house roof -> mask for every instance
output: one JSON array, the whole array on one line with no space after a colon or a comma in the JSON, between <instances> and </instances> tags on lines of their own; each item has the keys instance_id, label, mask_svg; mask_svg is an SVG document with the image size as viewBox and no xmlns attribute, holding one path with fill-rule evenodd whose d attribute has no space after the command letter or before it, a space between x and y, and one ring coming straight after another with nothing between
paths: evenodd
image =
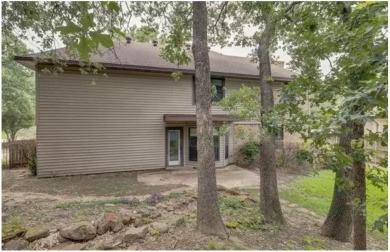
<instances>
[{"instance_id":1,"label":"house roof","mask_svg":"<svg viewBox=\"0 0 390 252\"><path fill-rule=\"evenodd\" d=\"M194 73L194 63L192 62L187 65L182 65L178 66L168 62L160 56L160 46L154 46L150 43L145 43L133 42L129 45L124 42L114 42L114 50L100 50L103 53L92 55L91 61L102 63L108 69L117 69L140 70L163 72L181 71L184 73ZM258 78L259 71L258 64L251 62L251 58L224 55L213 51L209 51L211 74L216 75L235 77L254 78ZM30 68L35 69L36 59L42 59L54 53L58 59L66 60L70 64L79 64L79 58L68 56L65 51L65 48L58 49L46 52L29 54L25 56L16 56L14 60ZM292 77L293 73L279 64L271 64L271 72L274 79L282 81L289 81Z\"/></svg>"}]
</instances>

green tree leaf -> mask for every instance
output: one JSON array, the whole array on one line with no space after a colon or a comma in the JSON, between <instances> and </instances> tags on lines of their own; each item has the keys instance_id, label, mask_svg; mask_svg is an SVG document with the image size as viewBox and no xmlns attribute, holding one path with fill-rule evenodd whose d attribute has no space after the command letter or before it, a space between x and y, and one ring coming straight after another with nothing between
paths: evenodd
<instances>
[{"instance_id":1,"label":"green tree leaf","mask_svg":"<svg viewBox=\"0 0 390 252\"><path fill-rule=\"evenodd\" d=\"M56 28L56 32L57 31L61 32L61 34L66 35L77 33L78 33L84 30L83 29L75 24L76 23L70 22L65 26L63 26Z\"/></svg>"},{"instance_id":2,"label":"green tree leaf","mask_svg":"<svg viewBox=\"0 0 390 252\"><path fill-rule=\"evenodd\" d=\"M107 48L111 48L114 47L114 44L112 39L110 35L104 34L99 34L98 36L100 44L105 47Z\"/></svg>"}]
</instances>

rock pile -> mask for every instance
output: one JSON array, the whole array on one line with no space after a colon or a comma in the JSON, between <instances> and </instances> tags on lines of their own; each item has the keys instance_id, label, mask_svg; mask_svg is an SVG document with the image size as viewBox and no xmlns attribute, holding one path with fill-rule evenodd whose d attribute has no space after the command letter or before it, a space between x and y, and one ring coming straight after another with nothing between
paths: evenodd
<instances>
[{"instance_id":1,"label":"rock pile","mask_svg":"<svg viewBox=\"0 0 390 252\"><path fill-rule=\"evenodd\" d=\"M117 213L110 212L104 213L91 223L86 221L61 226L57 228L50 229L40 226L32 227L26 230L22 228L20 232L12 232L13 236L7 236L7 240L3 240L3 250L23 250L29 248L49 248L59 250L107 249L125 248L144 239L150 230L145 224L149 224L154 230L158 229L160 233L168 232L169 227L163 223L155 223L152 221L161 216L161 212L154 206L153 209L149 209L134 211L122 207Z\"/></svg>"},{"instance_id":2,"label":"rock pile","mask_svg":"<svg viewBox=\"0 0 390 252\"><path fill-rule=\"evenodd\" d=\"M25 229L21 229L18 231L12 232L12 236L9 232L6 237L2 237L2 241L6 243L2 246L4 250L23 250L27 248L30 242L32 242L39 239L44 238L49 236L49 231L47 228L40 226L36 226L38 227L32 227L26 230Z\"/></svg>"}]
</instances>

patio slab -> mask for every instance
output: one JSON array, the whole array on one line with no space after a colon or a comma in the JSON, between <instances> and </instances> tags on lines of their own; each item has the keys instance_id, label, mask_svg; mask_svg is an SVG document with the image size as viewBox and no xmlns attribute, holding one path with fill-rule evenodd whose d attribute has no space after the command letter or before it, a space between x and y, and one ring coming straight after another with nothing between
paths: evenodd
<instances>
[{"instance_id":1,"label":"patio slab","mask_svg":"<svg viewBox=\"0 0 390 252\"><path fill-rule=\"evenodd\" d=\"M197 169L185 169L179 170L164 171L145 173L138 174L138 182L143 183L147 185L158 185L181 184L186 185L192 187L197 187ZM260 181L259 175L247 170L240 168L235 165L230 165L223 168L216 168L217 180L217 184L223 186L227 188L258 188Z\"/></svg>"}]
</instances>

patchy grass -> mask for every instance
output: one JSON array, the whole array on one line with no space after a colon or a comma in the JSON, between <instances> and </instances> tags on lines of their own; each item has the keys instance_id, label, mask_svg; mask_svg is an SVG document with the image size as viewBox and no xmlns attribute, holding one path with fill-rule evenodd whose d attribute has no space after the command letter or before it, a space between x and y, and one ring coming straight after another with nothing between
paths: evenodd
<instances>
[{"instance_id":1,"label":"patchy grass","mask_svg":"<svg viewBox=\"0 0 390 252\"><path fill-rule=\"evenodd\" d=\"M334 173L328 170L324 170L313 176L301 178L289 184L281 190L280 194L281 198L285 199L300 206L311 210L323 216L327 214L332 200L334 183ZM368 230L372 229L375 221L382 215L385 213L383 209L381 209L382 205L387 204L387 199L388 195L386 186L383 191L375 186L369 181L367 181L367 220Z\"/></svg>"},{"instance_id":2,"label":"patchy grass","mask_svg":"<svg viewBox=\"0 0 390 252\"><path fill-rule=\"evenodd\" d=\"M264 225L262 216L261 216L258 203L248 200L233 196L219 196L219 204L222 215L224 219L225 225L228 228L234 229L238 228L243 230L248 229L262 229Z\"/></svg>"},{"instance_id":3,"label":"patchy grass","mask_svg":"<svg viewBox=\"0 0 390 252\"><path fill-rule=\"evenodd\" d=\"M76 207L79 208L89 207L100 206L105 206L109 207L114 206L117 204L123 204L124 199L112 199L108 200L102 200L78 201L68 201L59 203L55 206L58 208L67 209Z\"/></svg>"},{"instance_id":4,"label":"patchy grass","mask_svg":"<svg viewBox=\"0 0 390 252\"><path fill-rule=\"evenodd\" d=\"M144 195L157 192L164 192L181 186L179 185L172 185L150 186L138 182L136 172L130 172L114 173L91 175L87 175L47 178L39 178L28 176L17 178L17 177L23 170L3 170L3 190L11 188L13 192L23 192L46 193L52 195L86 196L95 196L118 197L130 195Z\"/></svg>"},{"instance_id":5,"label":"patchy grass","mask_svg":"<svg viewBox=\"0 0 390 252\"><path fill-rule=\"evenodd\" d=\"M305 249L306 250L322 250L326 249L326 244L325 240L321 239L321 238L310 235L307 235L302 238L301 242Z\"/></svg>"}]
</instances>

